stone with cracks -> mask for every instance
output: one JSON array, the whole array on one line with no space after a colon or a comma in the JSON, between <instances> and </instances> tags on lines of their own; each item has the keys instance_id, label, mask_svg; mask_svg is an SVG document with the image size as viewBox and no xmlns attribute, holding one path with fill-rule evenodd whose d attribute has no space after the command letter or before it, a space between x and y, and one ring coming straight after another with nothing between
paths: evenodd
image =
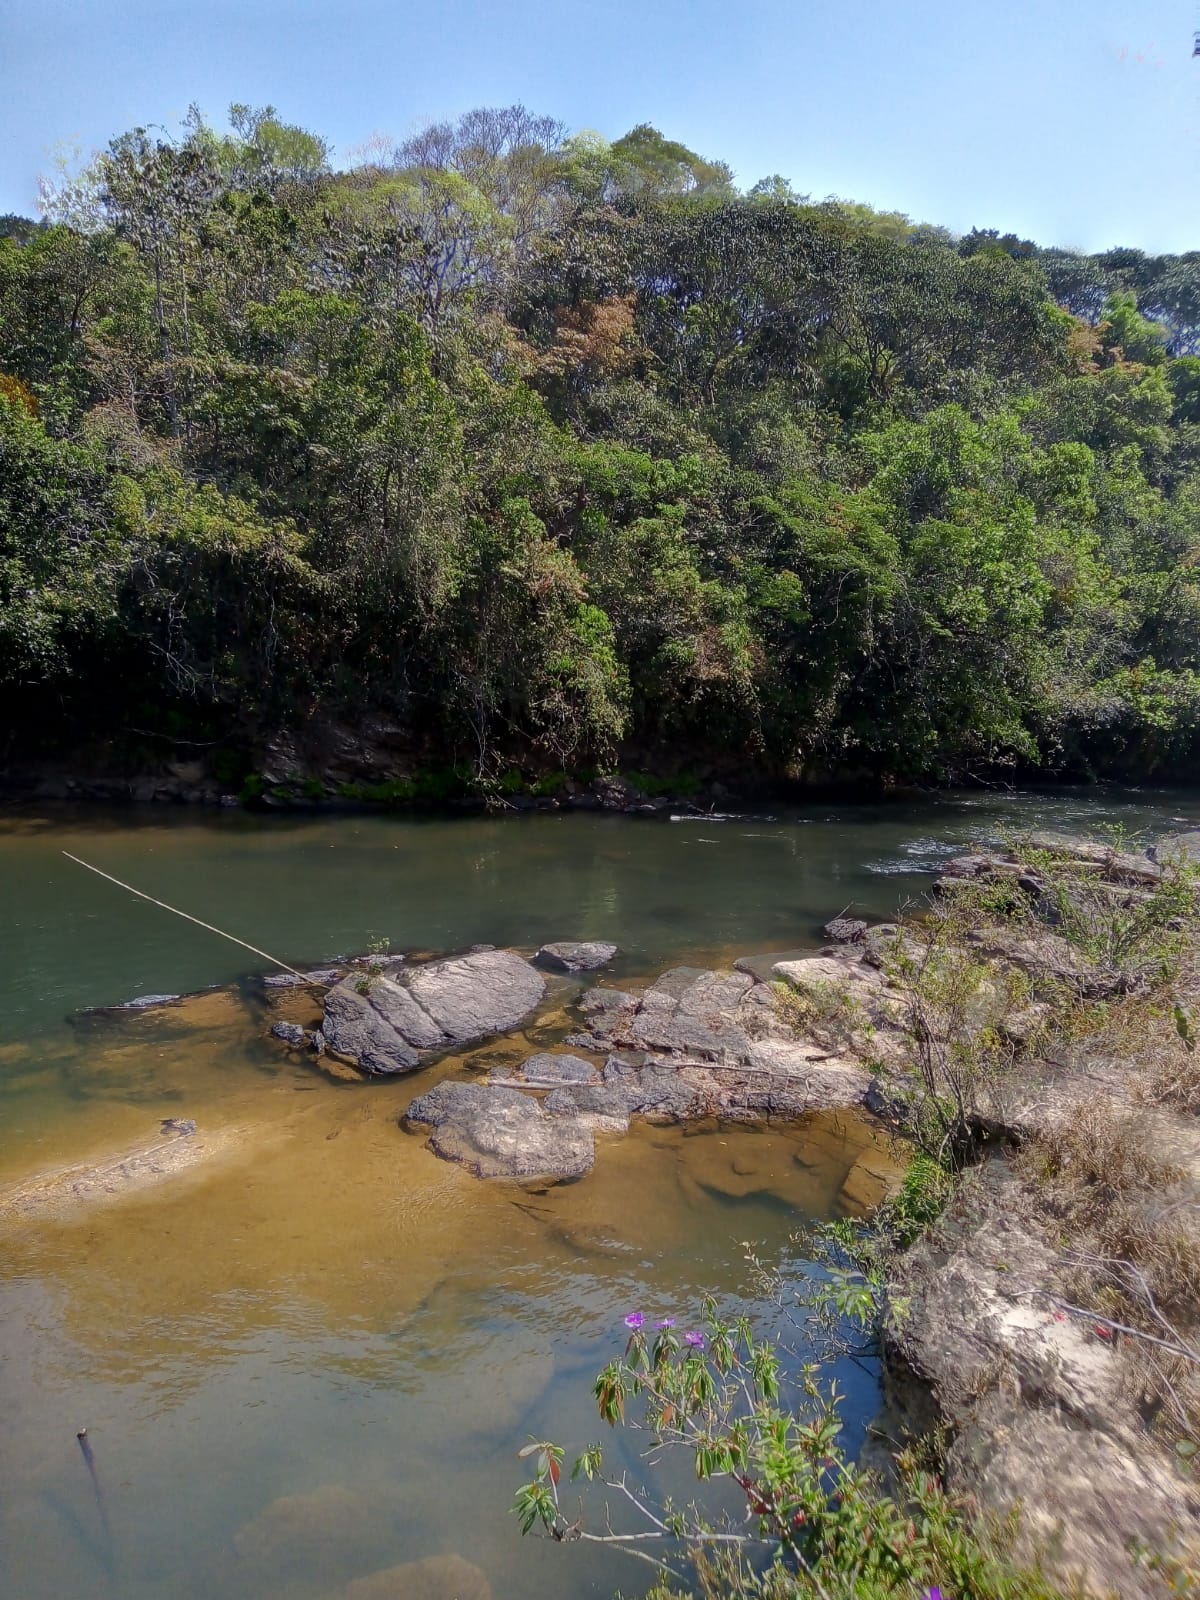
<instances>
[{"instance_id":1,"label":"stone with cracks","mask_svg":"<svg viewBox=\"0 0 1200 1600\"><path fill-rule=\"evenodd\" d=\"M480 950L458 957L430 963L397 966L380 975L356 974L335 985L325 997L322 1032L326 1047L371 1074L408 1073L421 1064L422 1053L446 1049L513 1029L542 1000L545 980L526 960L508 951Z\"/></svg>"}]
</instances>

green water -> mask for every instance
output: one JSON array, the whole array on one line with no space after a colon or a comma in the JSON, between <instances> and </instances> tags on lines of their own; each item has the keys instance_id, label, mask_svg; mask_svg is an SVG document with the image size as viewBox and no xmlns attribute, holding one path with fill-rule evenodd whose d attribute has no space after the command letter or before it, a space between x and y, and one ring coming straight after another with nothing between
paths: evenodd
<instances>
[{"instance_id":1,"label":"green water","mask_svg":"<svg viewBox=\"0 0 1200 1600\"><path fill-rule=\"evenodd\" d=\"M644 1129L600 1147L596 1170L580 1184L533 1197L481 1184L436 1159L397 1122L410 1097L439 1073L470 1071L469 1057L395 1084L336 1084L271 1044L253 957L118 891L64 860L65 849L296 964L390 940L394 949L439 950L482 941L528 949L554 938L611 938L623 948L615 978L647 977L667 964L818 944L820 923L847 908L882 916L926 890L929 870L968 841L1010 826L1163 828L1200 816L1200 794L952 795L925 803L668 822L581 815L430 821L366 818L287 819L177 813L28 812L0 819L0 1186L147 1141L163 1116L191 1115L226 1142L211 1164L110 1204L66 1203L0 1223L0 1595L22 1600L86 1594L191 1600L326 1600L361 1577L449 1552L481 1567L497 1597L555 1597L640 1591L643 1573L615 1556L521 1540L508 1510L525 1438L550 1434L577 1448L597 1436L589 1380L616 1349L628 1309L694 1320L704 1291L755 1309L742 1241L802 1279L809 1220L836 1213L845 1175L876 1148L870 1130L841 1118L773 1131ZM72 1019L80 1007L225 985L185 1008L120 1019ZM575 985L552 984L545 1017L508 1047L516 1053L568 1029ZM856 1438L877 1401L872 1375L847 1367L849 1427ZM88 1426L112 1538L108 1540L74 1433ZM427 1593L404 1573L377 1594Z\"/></svg>"}]
</instances>

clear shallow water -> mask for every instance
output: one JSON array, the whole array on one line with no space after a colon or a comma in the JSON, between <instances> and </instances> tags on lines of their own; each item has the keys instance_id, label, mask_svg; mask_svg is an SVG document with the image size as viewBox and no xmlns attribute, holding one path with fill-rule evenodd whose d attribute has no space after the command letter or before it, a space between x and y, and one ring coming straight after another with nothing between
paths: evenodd
<instances>
[{"instance_id":1,"label":"clear shallow water","mask_svg":"<svg viewBox=\"0 0 1200 1600\"><path fill-rule=\"evenodd\" d=\"M843 1118L773 1132L647 1129L603 1146L593 1175L539 1197L481 1184L435 1159L396 1120L413 1094L439 1074L471 1070L471 1056L397 1084L340 1085L275 1051L249 956L98 881L61 858L63 848L299 964L387 937L395 948L443 949L481 941L531 948L550 938L613 938L624 949L617 976L646 976L670 963L817 944L821 922L847 907L882 916L926 889L925 870L966 841L1011 826L1162 828L1200 815L1200 795L948 796L926 803L674 824L585 815L418 822L388 818L281 819L168 813L27 813L0 821L0 1185L147 1140L163 1116L188 1115L229 1137L220 1159L137 1196L0 1222L0 1594L30 1600L76 1594L324 1600L361 1575L450 1551L481 1565L499 1598L637 1593L642 1573L619 1558L521 1540L507 1509L521 1470L515 1453L531 1433L580 1446L598 1435L589 1381L617 1347L628 1308L693 1320L705 1290L753 1306L742 1241L803 1277L806 1221L845 1208L844 1180L861 1160L879 1162L868 1131ZM170 1012L68 1022L77 1007L213 984L227 987ZM573 986L553 984L544 1017L506 1049L518 1054L567 1030ZM74 1431L88 1425L114 1538L107 1544ZM876 1404L871 1375L847 1368L851 1432L859 1432Z\"/></svg>"}]
</instances>

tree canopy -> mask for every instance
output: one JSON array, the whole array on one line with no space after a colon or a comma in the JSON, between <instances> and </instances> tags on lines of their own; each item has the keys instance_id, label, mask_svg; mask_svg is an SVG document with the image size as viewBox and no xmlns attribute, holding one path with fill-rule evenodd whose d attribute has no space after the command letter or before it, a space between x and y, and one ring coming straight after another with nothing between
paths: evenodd
<instances>
[{"instance_id":1,"label":"tree canopy","mask_svg":"<svg viewBox=\"0 0 1200 1600\"><path fill-rule=\"evenodd\" d=\"M643 123L612 143L517 106L474 111L337 167L325 141L265 108L233 106L224 132L193 110L178 137L147 127L121 135L82 172L48 189L45 219L0 218L0 668L15 748L38 749L145 727L249 752L279 729L386 714L416 749L491 772L514 761L569 769L677 755L783 775L841 773L930 780L1009 770L1176 775L1195 770L1200 702L1200 252L1165 258L1119 248L1092 257L977 228L965 237L841 199L814 202L777 174L739 194L730 169Z\"/></svg>"}]
</instances>

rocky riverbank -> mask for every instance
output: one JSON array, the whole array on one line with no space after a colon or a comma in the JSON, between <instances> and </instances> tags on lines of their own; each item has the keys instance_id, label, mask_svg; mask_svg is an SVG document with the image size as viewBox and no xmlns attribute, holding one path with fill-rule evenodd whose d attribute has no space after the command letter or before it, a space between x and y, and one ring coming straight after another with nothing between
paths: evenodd
<instances>
[{"instance_id":1,"label":"rocky riverbank","mask_svg":"<svg viewBox=\"0 0 1200 1600\"><path fill-rule=\"evenodd\" d=\"M941 1002L925 1011L960 1064L990 1029L1008 1029L1004 1048L976 1055L988 1068L957 1079L982 1158L965 1167L941 1220L893 1264L884 1339L889 1407L878 1426L887 1439L942 1433L946 1485L989 1517L1020 1509L1018 1548L1093 1595L1179 1593L1197 1562L1200 1498L1194 1467L1200 1407L1200 1085L1190 1028L1197 997L1196 881L1181 865L1197 859L1200 834L1169 838L1148 855L1058 836L1033 837L1012 850L976 854L951 863L940 887L953 930L979 964L971 1004L955 1021L943 966ZM919 972L908 968L909 993L918 991ZM937 1086L951 1094L952 1067Z\"/></svg>"},{"instance_id":2,"label":"rocky riverbank","mask_svg":"<svg viewBox=\"0 0 1200 1600\"><path fill-rule=\"evenodd\" d=\"M729 970L678 966L643 983L613 976L616 947L555 940L531 954L482 946L451 956L372 954L247 986L263 1031L294 1074L322 1073L353 1083L413 1080L421 1092L387 1111L393 1131L476 1176L536 1190L584 1179L635 1120L709 1128L804 1119L829 1110L884 1123L942 1156L957 1175L942 1217L892 1262L883 1337L889 1401L872 1451L880 1464L909 1436L941 1437L946 1484L990 1516L1021 1506L1019 1544L1092 1593L1155 1596L1188 1559L1200 1509L1194 1474L1200 1292L1200 1075L1197 1071L1197 890L1188 863L1200 855L1200 837L1165 839L1151 854L1046 835L946 862L929 910L897 927L836 918L822 950L743 956ZM15 1211L87 1205L181 1172L204 1152L205 1135L174 1128L136 1152L28 1186ZM863 1218L894 1190L904 1164L870 1159L847 1171L837 1210ZM136 1029L153 1004L113 1010L91 1025Z\"/></svg>"}]
</instances>

